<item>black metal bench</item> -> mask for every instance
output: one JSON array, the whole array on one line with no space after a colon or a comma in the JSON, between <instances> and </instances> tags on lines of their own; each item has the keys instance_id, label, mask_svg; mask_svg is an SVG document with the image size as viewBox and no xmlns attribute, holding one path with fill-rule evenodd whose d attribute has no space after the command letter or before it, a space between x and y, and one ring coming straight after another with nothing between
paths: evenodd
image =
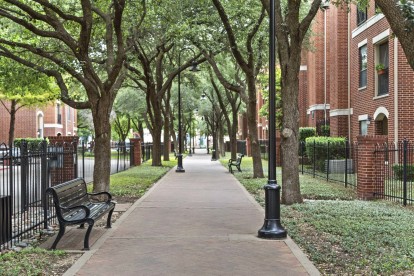
<instances>
[{"instance_id":1,"label":"black metal bench","mask_svg":"<svg viewBox=\"0 0 414 276\"><path fill-rule=\"evenodd\" d=\"M96 220L97 220L107 213L108 213L107 222L107 228L111 228L111 217L115 206L115 202L111 201L112 197L110 193L106 192L92 193L88 193L85 181L81 178L77 178L46 189L46 192L52 195L57 217L59 222L59 232L51 248L55 250L58 243L64 234L66 225L80 225L80 228L84 228L85 222L89 225L84 238L84 250L89 250L89 237L93 226Z\"/></svg>"},{"instance_id":2,"label":"black metal bench","mask_svg":"<svg viewBox=\"0 0 414 276\"><path fill-rule=\"evenodd\" d=\"M229 159L228 166L230 174L231 173L233 173L233 171L232 167L234 166L239 170L237 171L241 172L240 166L242 161L242 159L244 156L243 154L239 154L238 153L236 161L235 159Z\"/></svg>"}]
</instances>

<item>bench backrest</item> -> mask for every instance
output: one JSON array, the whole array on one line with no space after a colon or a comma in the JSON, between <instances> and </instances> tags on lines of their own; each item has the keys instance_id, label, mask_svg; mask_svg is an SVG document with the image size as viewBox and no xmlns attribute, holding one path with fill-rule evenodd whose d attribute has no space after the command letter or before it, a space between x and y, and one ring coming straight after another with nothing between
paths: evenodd
<instances>
[{"instance_id":1,"label":"bench backrest","mask_svg":"<svg viewBox=\"0 0 414 276\"><path fill-rule=\"evenodd\" d=\"M47 193L52 194L58 217L65 214L65 210L61 210L61 207L69 207L83 205L89 203L89 199L87 193L87 189L85 181L81 178L77 178L57 185L49 188L46 191Z\"/></svg>"},{"instance_id":2,"label":"bench backrest","mask_svg":"<svg viewBox=\"0 0 414 276\"><path fill-rule=\"evenodd\" d=\"M245 156L243 154L239 154L237 157L237 161L235 162L239 163L243 160L241 159Z\"/></svg>"}]
</instances>

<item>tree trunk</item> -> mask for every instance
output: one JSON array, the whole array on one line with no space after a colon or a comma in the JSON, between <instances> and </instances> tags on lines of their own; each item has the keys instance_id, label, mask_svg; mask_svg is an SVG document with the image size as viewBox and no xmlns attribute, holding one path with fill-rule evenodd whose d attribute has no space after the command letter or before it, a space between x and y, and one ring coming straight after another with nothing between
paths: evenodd
<instances>
[{"instance_id":1,"label":"tree trunk","mask_svg":"<svg viewBox=\"0 0 414 276\"><path fill-rule=\"evenodd\" d=\"M290 64L292 66L287 69L287 76L282 79L283 83L282 88L283 100L282 104L284 112L282 121L283 125L282 136L282 168L283 166L282 179L283 186L282 189L282 202L285 204L301 203L302 199L300 191L299 174L298 142L299 140L299 120L298 97L299 83L297 71L292 61ZM293 60L299 64L300 64L300 58L298 59Z\"/></svg>"},{"instance_id":2,"label":"tree trunk","mask_svg":"<svg viewBox=\"0 0 414 276\"><path fill-rule=\"evenodd\" d=\"M164 143L163 156L163 160L165 161L169 161L170 147L171 140L170 139L170 120L169 116L165 116L164 121ZM166 113L169 114L169 113L170 112Z\"/></svg>"},{"instance_id":3,"label":"tree trunk","mask_svg":"<svg viewBox=\"0 0 414 276\"><path fill-rule=\"evenodd\" d=\"M223 158L225 155L225 150L224 133L225 135L224 131L224 127L223 124L220 124L219 129L219 140L220 146L219 144L220 154Z\"/></svg>"},{"instance_id":4,"label":"tree trunk","mask_svg":"<svg viewBox=\"0 0 414 276\"><path fill-rule=\"evenodd\" d=\"M264 178L261 156L260 151L260 146L258 140L258 136L256 116L257 109L256 102L256 90L255 81L254 77L249 77L247 81L248 83L248 91L249 97L248 95L247 110L247 120L249 132L250 143L251 153L253 161L253 178Z\"/></svg>"},{"instance_id":5,"label":"tree trunk","mask_svg":"<svg viewBox=\"0 0 414 276\"><path fill-rule=\"evenodd\" d=\"M110 145L111 137L111 129L110 120L109 116L111 108L111 104L108 98L106 102L102 97L98 105L92 107L92 112L95 131L95 147L94 151L95 159L93 177L93 188L94 192L109 191L110 176L111 162L111 149Z\"/></svg>"},{"instance_id":6,"label":"tree trunk","mask_svg":"<svg viewBox=\"0 0 414 276\"><path fill-rule=\"evenodd\" d=\"M152 132L153 141L152 156L152 166L162 166L161 157L161 141L162 125L155 125Z\"/></svg>"},{"instance_id":7,"label":"tree trunk","mask_svg":"<svg viewBox=\"0 0 414 276\"><path fill-rule=\"evenodd\" d=\"M238 110L233 110L232 113L232 124L229 129L229 133L231 152L231 159L236 159L237 157L237 138L238 120Z\"/></svg>"},{"instance_id":8,"label":"tree trunk","mask_svg":"<svg viewBox=\"0 0 414 276\"><path fill-rule=\"evenodd\" d=\"M10 118L9 133L8 144L9 142L9 147L12 147L13 145L15 128L15 124L16 112L17 112L16 108L17 104L16 100L12 100L11 102L10 113Z\"/></svg>"}]
</instances>

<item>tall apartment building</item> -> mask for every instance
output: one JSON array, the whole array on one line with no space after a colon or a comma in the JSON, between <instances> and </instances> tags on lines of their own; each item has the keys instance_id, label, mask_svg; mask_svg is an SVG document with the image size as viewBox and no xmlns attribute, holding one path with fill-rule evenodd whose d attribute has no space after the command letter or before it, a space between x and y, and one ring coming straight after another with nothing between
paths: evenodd
<instances>
[{"instance_id":1,"label":"tall apartment building","mask_svg":"<svg viewBox=\"0 0 414 276\"><path fill-rule=\"evenodd\" d=\"M352 141L359 135L388 135L390 141L398 141L404 138L414 139L414 124L411 124L411 113L414 101L414 72L409 65L397 38L392 35L392 31L385 17L375 6L375 1L370 1L369 7L365 9L360 9L356 6L352 5L349 13L344 9L330 5L329 9L321 9L316 16L312 29L313 34L312 39L313 51L304 51L302 61L300 77L300 98L299 105L301 117L301 126L314 126L326 120L330 122L331 136L340 136L349 137ZM382 64L385 70L379 71L375 70L378 64Z\"/></svg>"},{"instance_id":2,"label":"tall apartment building","mask_svg":"<svg viewBox=\"0 0 414 276\"><path fill-rule=\"evenodd\" d=\"M49 104L42 108L26 108L24 107L18 110L16 114L15 131L14 137L19 138L29 138L53 136L60 134L64 136L71 136L77 135L77 115L76 110L58 101ZM5 107L0 104L0 143L7 143L10 124L10 116Z\"/></svg>"}]
</instances>

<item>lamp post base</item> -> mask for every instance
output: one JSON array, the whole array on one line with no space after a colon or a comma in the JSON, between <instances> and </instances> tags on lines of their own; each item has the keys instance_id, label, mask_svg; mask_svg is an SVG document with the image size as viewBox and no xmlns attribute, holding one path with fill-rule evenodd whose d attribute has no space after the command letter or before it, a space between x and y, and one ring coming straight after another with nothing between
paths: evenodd
<instances>
[{"instance_id":1,"label":"lamp post base","mask_svg":"<svg viewBox=\"0 0 414 276\"><path fill-rule=\"evenodd\" d=\"M182 164L182 154L179 153L178 155L177 153L178 163L176 171L178 173L184 173L185 171Z\"/></svg>"},{"instance_id":2,"label":"lamp post base","mask_svg":"<svg viewBox=\"0 0 414 276\"><path fill-rule=\"evenodd\" d=\"M259 238L270 239L283 239L287 237L287 231L284 229L280 223L280 220L274 219L265 219L263 227L258 231L258 236Z\"/></svg>"},{"instance_id":3,"label":"lamp post base","mask_svg":"<svg viewBox=\"0 0 414 276\"><path fill-rule=\"evenodd\" d=\"M267 185L264 186L265 194L265 214L264 223L262 227L258 232L258 237L266 239L282 239L287 237L287 231L283 227L280 222L280 186L276 184L276 180L269 180Z\"/></svg>"}]
</instances>

